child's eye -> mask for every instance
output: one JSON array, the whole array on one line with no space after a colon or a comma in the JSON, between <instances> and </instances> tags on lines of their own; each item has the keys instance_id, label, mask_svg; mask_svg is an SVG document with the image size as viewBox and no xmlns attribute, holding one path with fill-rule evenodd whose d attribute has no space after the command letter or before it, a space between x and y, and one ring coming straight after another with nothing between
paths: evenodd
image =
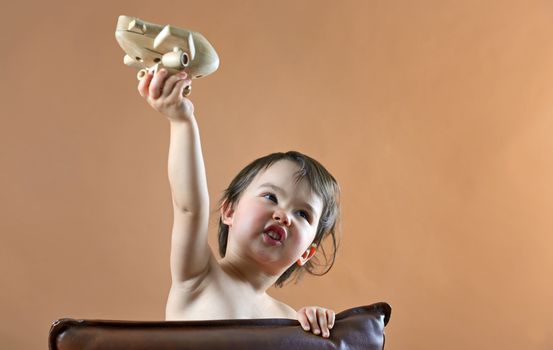
<instances>
[{"instance_id":1,"label":"child's eye","mask_svg":"<svg viewBox=\"0 0 553 350\"><path fill-rule=\"evenodd\" d=\"M298 212L300 216L302 216L305 220L309 221L309 214L305 211L301 210Z\"/></svg>"},{"instance_id":2,"label":"child's eye","mask_svg":"<svg viewBox=\"0 0 553 350\"><path fill-rule=\"evenodd\" d=\"M277 199L276 196L270 193L263 195L263 197L272 201L276 203L277 203Z\"/></svg>"}]
</instances>

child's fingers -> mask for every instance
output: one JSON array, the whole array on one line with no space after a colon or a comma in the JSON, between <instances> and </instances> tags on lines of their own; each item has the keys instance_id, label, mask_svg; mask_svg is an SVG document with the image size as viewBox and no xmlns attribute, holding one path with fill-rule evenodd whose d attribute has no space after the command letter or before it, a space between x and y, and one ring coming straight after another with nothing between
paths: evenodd
<instances>
[{"instance_id":1,"label":"child's fingers","mask_svg":"<svg viewBox=\"0 0 553 350\"><path fill-rule=\"evenodd\" d=\"M330 334L328 326L326 313L325 309L321 308L317 308L317 320L322 333L322 336L326 338L329 337Z\"/></svg>"},{"instance_id":2,"label":"child's fingers","mask_svg":"<svg viewBox=\"0 0 553 350\"><path fill-rule=\"evenodd\" d=\"M326 338L330 338L330 329L334 328L335 318L335 311L316 306L302 308L298 313L298 320L302 326L304 330L308 331L311 330L313 334L317 335L321 335Z\"/></svg>"},{"instance_id":3,"label":"child's fingers","mask_svg":"<svg viewBox=\"0 0 553 350\"><path fill-rule=\"evenodd\" d=\"M312 331L315 335L319 335L321 332L318 322L317 318L316 309L314 308L310 308L306 309L306 314L310 324Z\"/></svg>"},{"instance_id":4,"label":"child's fingers","mask_svg":"<svg viewBox=\"0 0 553 350\"><path fill-rule=\"evenodd\" d=\"M170 98L180 98L180 96L184 96L183 94L183 90L192 83L190 79L182 79L178 81L177 81L173 90L171 93Z\"/></svg>"},{"instance_id":5,"label":"child's fingers","mask_svg":"<svg viewBox=\"0 0 553 350\"><path fill-rule=\"evenodd\" d=\"M331 329L334 327L335 319L335 312L332 310L326 310L327 321L328 323L328 328Z\"/></svg>"},{"instance_id":6,"label":"child's fingers","mask_svg":"<svg viewBox=\"0 0 553 350\"><path fill-rule=\"evenodd\" d=\"M152 80L149 87L149 94L150 98L155 99L159 98L161 95L164 82L167 75L167 71L164 69L159 69L161 70L157 71Z\"/></svg>"},{"instance_id":7,"label":"child's fingers","mask_svg":"<svg viewBox=\"0 0 553 350\"><path fill-rule=\"evenodd\" d=\"M167 79L163 88L163 91L162 96L166 97L172 94L173 90L175 89L177 84L181 81L187 77L186 73L182 72L183 73L176 74L172 76Z\"/></svg>"},{"instance_id":8,"label":"child's fingers","mask_svg":"<svg viewBox=\"0 0 553 350\"><path fill-rule=\"evenodd\" d=\"M304 312L300 311L298 314L298 320L305 331L309 331L310 329L309 322Z\"/></svg>"},{"instance_id":9,"label":"child's fingers","mask_svg":"<svg viewBox=\"0 0 553 350\"><path fill-rule=\"evenodd\" d=\"M148 96L148 91L150 82L153 77L154 76L150 73L148 73L141 79L140 80L138 86L138 90L140 94L143 98L147 98Z\"/></svg>"}]
</instances>

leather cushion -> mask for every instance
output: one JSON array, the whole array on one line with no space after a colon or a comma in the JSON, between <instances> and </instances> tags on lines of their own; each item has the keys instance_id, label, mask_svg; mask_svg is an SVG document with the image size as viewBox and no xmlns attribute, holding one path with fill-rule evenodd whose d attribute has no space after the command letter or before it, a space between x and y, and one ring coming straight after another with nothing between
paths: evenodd
<instances>
[{"instance_id":1,"label":"leather cushion","mask_svg":"<svg viewBox=\"0 0 553 350\"><path fill-rule=\"evenodd\" d=\"M390 319L391 309L387 303L377 303L371 305L358 307L346 310L337 314L335 325L331 332L330 338L326 339L303 330L297 320L285 319L249 319L198 321L132 321L59 319L52 324L49 336L49 350L173 350L242 349L284 350L295 349L309 350L320 349L360 349L379 350L384 348L384 328Z\"/></svg>"}]
</instances>

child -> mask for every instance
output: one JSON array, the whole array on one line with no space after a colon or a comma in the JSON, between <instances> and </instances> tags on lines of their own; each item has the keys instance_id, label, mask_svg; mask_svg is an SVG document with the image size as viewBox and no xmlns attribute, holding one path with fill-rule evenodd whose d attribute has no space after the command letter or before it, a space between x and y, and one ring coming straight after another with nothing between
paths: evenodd
<instances>
[{"instance_id":1,"label":"child","mask_svg":"<svg viewBox=\"0 0 553 350\"><path fill-rule=\"evenodd\" d=\"M174 211L174 220L170 262L171 266L172 284L166 307L166 320L179 320L257 318L295 318L305 330L328 338L335 319L334 311L317 306L305 307L297 312L289 306L270 297L266 292L273 284L280 286L293 272L312 271L314 265L311 260L324 237L331 235L333 244L332 265L336 249L335 230L339 212L338 202L339 188L335 180L318 162L297 152L277 153L256 160L239 173L225 192L220 204L219 242L222 259L217 262L208 245L209 199L199 133L192 102L182 95L183 89L191 83L184 72L168 77L167 72L162 68L154 75L149 73L139 82L138 90L151 106L169 119L171 128L168 167Z\"/></svg>"}]
</instances>

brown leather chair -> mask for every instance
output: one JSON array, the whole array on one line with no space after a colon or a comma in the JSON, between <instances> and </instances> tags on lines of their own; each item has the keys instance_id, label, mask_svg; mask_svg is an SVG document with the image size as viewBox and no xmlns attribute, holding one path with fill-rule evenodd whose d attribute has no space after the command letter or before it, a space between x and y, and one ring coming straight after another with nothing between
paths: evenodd
<instances>
[{"instance_id":1,"label":"brown leather chair","mask_svg":"<svg viewBox=\"0 0 553 350\"><path fill-rule=\"evenodd\" d=\"M380 350L384 348L384 328L390 319L391 309L387 303L378 303L349 309L337 314L335 325L328 339L317 336L303 330L298 321L289 319L258 319L195 321L121 321L60 319L54 322L49 332L49 350L188 350L227 349L238 350L247 349L278 350L299 349L303 350L326 349L357 349Z\"/></svg>"}]
</instances>

